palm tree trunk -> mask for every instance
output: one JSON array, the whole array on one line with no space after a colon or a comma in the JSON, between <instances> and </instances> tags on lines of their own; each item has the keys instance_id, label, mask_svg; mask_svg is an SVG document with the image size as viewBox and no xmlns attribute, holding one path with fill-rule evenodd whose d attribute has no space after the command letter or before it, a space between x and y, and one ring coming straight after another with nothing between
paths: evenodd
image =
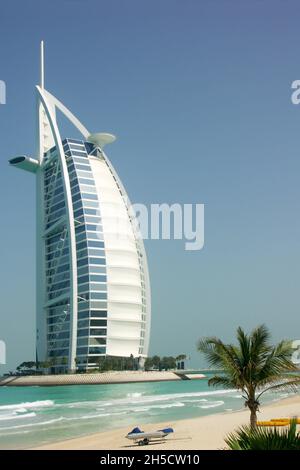
<instances>
[{"instance_id":1,"label":"palm tree trunk","mask_svg":"<svg viewBox=\"0 0 300 470\"><path fill-rule=\"evenodd\" d=\"M257 424L257 418L256 407L254 406L249 406L250 410L250 425L252 430L256 428Z\"/></svg>"}]
</instances>

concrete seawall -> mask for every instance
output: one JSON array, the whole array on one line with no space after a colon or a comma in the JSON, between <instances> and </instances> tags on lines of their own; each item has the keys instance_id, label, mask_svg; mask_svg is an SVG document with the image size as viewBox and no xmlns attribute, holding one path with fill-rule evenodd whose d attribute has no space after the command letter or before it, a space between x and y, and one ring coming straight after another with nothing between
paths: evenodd
<instances>
[{"instance_id":1,"label":"concrete seawall","mask_svg":"<svg viewBox=\"0 0 300 470\"><path fill-rule=\"evenodd\" d=\"M171 381L186 380L191 380L192 377L183 373L178 373L171 371L146 371L126 371L122 372L114 371L109 372L88 374L75 374L55 375L33 376L12 376L0 378L0 386L48 386L71 385L96 384L130 383L141 382ZM195 379L204 378L197 375Z\"/></svg>"}]
</instances>

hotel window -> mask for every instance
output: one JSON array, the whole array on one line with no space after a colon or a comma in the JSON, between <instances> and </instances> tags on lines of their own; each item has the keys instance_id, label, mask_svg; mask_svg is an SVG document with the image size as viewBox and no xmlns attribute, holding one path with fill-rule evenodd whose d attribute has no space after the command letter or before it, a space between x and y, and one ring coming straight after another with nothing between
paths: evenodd
<instances>
[{"instance_id":1,"label":"hotel window","mask_svg":"<svg viewBox=\"0 0 300 470\"><path fill-rule=\"evenodd\" d=\"M77 348L77 355L87 355L88 351L88 348L86 347L84 348Z\"/></svg>"},{"instance_id":2,"label":"hotel window","mask_svg":"<svg viewBox=\"0 0 300 470\"><path fill-rule=\"evenodd\" d=\"M84 336L88 336L89 331L88 329L84 329L82 330L78 330L77 336L78 335L80 337Z\"/></svg>"},{"instance_id":3,"label":"hotel window","mask_svg":"<svg viewBox=\"0 0 300 470\"><path fill-rule=\"evenodd\" d=\"M106 343L106 339L104 338L90 338L89 342L90 346L92 346L105 345Z\"/></svg>"},{"instance_id":4,"label":"hotel window","mask_svg":"<svg viewBox=\"0 0 300 470\"><path fill-rule=\"evenodd\" d=\"M89 317L89 311L87 310L82 311L78 312L78 318L79 320L84 319L90 318Z\"/></svg>"},{"instance_id":5,"label":"hotel window","mask_svg":"<svg viewBox=\"0 0 300 470\"><path fill-rule=\"evenodd\" d=\"M83 178L79 177L79 183L84 184L82 185L95 186L94 180L92 179ZM85 176L87 176L86 174Z\"/></svg>"},{"instance_id":6,"label":"hotel window","mask_svg":"<svg viewBox=\"0 0 300 470\"><path fill-rule=\"evenodd\" d=\"M91 266L90 268L90 272L93 273L101 274L101 273L105 274L106 272L106 267L104 266ZM101 282L106 282L106 276L103 276L103 281Z\"/></svg>"},{"instance_id":7,"label":"hotel window","mask_svg":"<svg viewBox=\"0 0 300 470\"><path fill-rule=\"evenodd\" d=\"M90 281L95 282L106 282L106 276L97 275L93 274L91 274L90 277ZM103 290L105 289L106 291L106 284L104 285L102 285L101 289L97 289L99 290Z\"/></svg>"},{"instance_id":8,"label":"hotel window","mask_svg":"<svg viewBox=\"0 0 300 470\"><path fill-rule=\"evenodd\" d=\"M89 260L91 265L92 264L102 264L102 265L106 264L106 262L105 258L90 258Z\"/></svg>"},{"instance_id":9,"label":"hotel window","mask_svg":"<svg viewBox=\"0 0 300 470\"><path fill-rule=\"evenodd\" d=\"M88 264L88 258L83 258L85 259L82 259L78 261L77 262L77 266L80 267L78 266L83 266L87 264Z\"/></svg>"},{"instance_id":10,"label":"hotel window","mask_svg":"<svg viewBox=\"0 0 300 470\"><path fill-rule=\"evenodd\" d=\"M78 299L78 311L82 312L83 311L89 308L89 302L81 299Z\"/></svg>"},{"instance_id":11,"label":"hotel window","mask_svg":"<svg viewBox=\"0 0 300 470\"><path fill-rule=\"evenodd\" d=\"M100 248L104 248L104 242L102 241L90 240L89 239L87 243L89 248L90 247L96 248L96 247Z\"/></svg>"},{"instance_id":12,"label":"hotel window","mask_svg":"<svg viewBox=\"0 0 300 470\"><path fill-rule=\"evenodd\" d=\"M90 331L90 335L93 336L106 336L106 329L98 329L94 328L96 329L91 328Z\"/></svg>"},{"instance_id":13,"label":"hotel window","mask_svg":"<svg viewBox=\"0 0 300 470\"><path fill-rule=\"evenodd\" d=\"M77 258L78 260L87 256L88 252L88 250L87 249L83 249L83 250L77 252Z\"/></svg>"},{"instance_id":14,"label":"hotel window","mask_svg":"<svg viewBox=\"0 0 300 470\"><path fill-rule=\"evenodd\" d=\"M93 327L98 327L96 326L102 327L106 327L107 325L107 320L91 319L90 322L90 326Z\"/></svg>"},{"instance_id":15,"label":"hotel window","mask_svg":"<svg viewBox=\"0 0 300 470\"><path fill-rule=\"evenodd\" d=\"M85 155L79 155L81 156L77 156L73 158L73 161L76 163L82 164L87 163L87 156Z\"/></svg>"},{"instance_id":16,"label":"hotel window","mask_svg":"<svg viewBox=\"0 0 300 470\"><path fill-rule=\"evenodd\" d=\"M91 300L90 304L92 309L107 309L107 302L103 302L94 300Z\"/></svg>"},{"instance_id":17,"label":"hotel window","mask_svg":"<svg viewBox=\"0 0 300 470\"><path fill-rule=\"evenodd\" d=\"M100 211L98 209L94 209L84 208L84 214L89 215L100 216Z\"/></svg>"},{"instance_id":18,"label":"hotel window","mask_svg":"<svg viewBox=\"0 0 300 470\"><path fill-rule=\"evenodd\" d=\"M78 277L78 284L82 284L90 282L89 281L89 277L87 274L86 276Z\"/></svg>"},{"instance_id":19,"label":"hotel window","mask_svg":"<svg viewBox=\"0 0 300 470\"><path fill-rule=\"evenodd\" d=\"M95 317L99 318L103 317L107 317L107 311L95 310L91 310L90 315L91 317Z\"/></svg>"},{"instance_id":20,"label":"hotel window","mask_svg":"<svg viewBox=\"0 0 300 470\"><path fill-rule=\"evenodd\" d=\"M95 196L97 192L95 187L84 185L81 184L80 186L81 190L82 191L86 194L87 193L93 193ZM94 199L96 199L95 197Z\"/></svg>"},{"instance_id":21,"label":"hotel window","mask_svg":"<svg viewBox=\"0 0 300 470\"><path fill-rule=\"evenodd\" d=\"M90 282L90 289L93 291L102 291L103 293L104 288L103 290L104 284ZM105 285L106 287L106 284ZM105 290L106 292L106 289Z\"/></svg>"},{"instance_id":22,"label":"hotel window","mask_svg":"<svg viewBox=\"0 0 300 470\"><path fill-rule=\"evenodd\" d=\"M82 193L82 198L86 200L90 200L88 199L94 200L98 200L98 198L96 194L88 193Z\"/></svg>"},{"instance_id":23,"label":"hotel window","mask_svg":"<svg viewBox=\"0 0 300 470\"><path fill-rule=\"evenodd\" d=\"M78 328L87 328L89 325L89 320L87 319L83 319L85 320L79 320L78 323Z\"/></svg>"},{"instance_id":24,"label":"hotel window","mask_svg":"<svg viewBox=\"0 0 300 470\"><path fill-rule=\"evenodd\" d=\"M79 163L77 164L76 165L76 169L80 170L78 171L78 175L81 176L80 171L89 172L91 172L91 168L90 165L84 165ZM84 174L81 175L84 176Z\"/></svg>"},{"instance_id":25,"label":"hotel window","mask_svg":"<svg viewBox=\"0 0 300 470\"><path fill-rule=\"evenodd\" d=\"M97 229L102 231L101 219L99 216L97 217L89 215L85 215L85 220L87 224L97 224Z\"/></svg>"},{"instance_id":26,"label":"hotel window","mask_svg":"<svg viewBox=\"0 0 300 470\"><path fill-rule=\"evenodd\" d=\"M86 152L85 151L75 150L77 151L72 150L72 155L76 157L80 157L87 158Z\"/></svg>"},{"instance_id":27,"label":"hotel window","mask_svg":"<svg viewBox=\"0 0 300 470\"><path fill-rule=\"evenodd\" d=\"M89 284L79 284L78 287L78 295L79 293L81 297L85 298L85 300L88 300L89 296L84 293L88 293L89 291ZM84 294L86 295L83 295Z\"/></svg>"},{"instance_id":28,"label":"hotel window","mask_svg":"<svg viewBox=\"0 0 300 470\"><path fill-rule=\"evenodd\" d=\"M103 249L101 248L98 249L94 248L90 249L89 247L88 251L88 255L91 256L97 256L104 257L105 254Z\"/></svg>"},{"instance_id":29,"label":"hotel window","mask_svg":"<svg viewBox=\"0 0 300 470\"><path fill-rule=\"evenodd\" d=\"M90 295L90 299L102 300L106 300L107 296L107 294L103 292L91 292Z\"/></svg>"},{"instance_id":30,"label":"hotel window","mask_svg":"<svg viewBox=\"0 0 300 470\"><path fill-rule=\"evenodd\" d=\"M87 244L86 241L82 241L84 242L77 243L76 248L77 246L77 250L84 249L82 248L87 248Z\"/></svg>"},{"instance_id":31,"label":"hotel window","mask_svg":"<svg viewBox=\"0 0 300 470\"><path fill-rule=\"evenodd\" d=\"M84 200L82 201L83 207L92 207L97 208L99 207L99 203L91 200Z\"/></svg>"},{"instance_id":32,"label":"hotel window","mask_svg":"<svg viewBox=\"0 0 300 470\"><path fill-rule=\"evenodd\" d=\"M86 233L84 232L79 234L77 232L76 235L76 241L78 242L86 239Z\"/></svg>"},{"instance_id":33,"label":"hotel window","mask_svg":"<svg viewBox=\"0 0 300 470\"><path fill-rule=\"evenodd\" d=\"M89 348L89 354L105 354L106 350L106 348L104 347L96 347L94 346Z\"/></svg>"}]
</instances>

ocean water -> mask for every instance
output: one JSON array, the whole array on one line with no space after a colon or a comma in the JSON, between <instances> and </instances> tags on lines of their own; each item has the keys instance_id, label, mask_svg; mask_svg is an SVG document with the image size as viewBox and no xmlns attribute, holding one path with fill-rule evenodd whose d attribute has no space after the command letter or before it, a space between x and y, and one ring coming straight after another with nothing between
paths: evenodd
<instances>
[{"instance_id":1,"label":"ocean water","mask_svg":"<svg viewBox=\"0 0 300 470\"><path fill-rule=\"evenodd\" d=\"M101 385L83 385L48 387L0 387L0 449L17 449L28 448L47 443L111 429L125 427L127 433L135 426L141 427L145 423L164 421L176 429L176 420L223 412L229 412L244 408L243 400L239 392L235 390L226 390L209 387L206 379L200 380L168 382ZM268 393L265 397L264 402L280 399L288 394L280 393L274 394Z\"/></svg>"}]
</instances>

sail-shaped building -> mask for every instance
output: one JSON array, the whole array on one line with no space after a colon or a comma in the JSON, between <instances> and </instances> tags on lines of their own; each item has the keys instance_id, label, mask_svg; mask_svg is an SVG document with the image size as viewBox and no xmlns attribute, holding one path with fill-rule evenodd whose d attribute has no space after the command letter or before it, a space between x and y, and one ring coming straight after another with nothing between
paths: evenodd
<instances>
[{"instance_id":1,"label":"sail-shaped building","mask_svg":"<svg viewBox=\"0 0 300 470\"><path fill-rule=\"evenodd\" d=\"M55 365L55 371L67 366L69 370L85 370L95 368L99 363L99 358L108 356L146 358L148 352L151 314L150 284L144 245L139 233L137 221L122 183L102 148L116 139L113 135L105 133L92 133L55 97L44 88L44 50L41 42L41 82L37 88L37 151L35 157L21 156L10 159L9 164L33 174L36 180L37 222L37 278L36 291L37 355L38 361L49 361ZM79 130L82 139L62 138L57 118L57 113L61 113Z\"/></svg>"}]
</instances>

